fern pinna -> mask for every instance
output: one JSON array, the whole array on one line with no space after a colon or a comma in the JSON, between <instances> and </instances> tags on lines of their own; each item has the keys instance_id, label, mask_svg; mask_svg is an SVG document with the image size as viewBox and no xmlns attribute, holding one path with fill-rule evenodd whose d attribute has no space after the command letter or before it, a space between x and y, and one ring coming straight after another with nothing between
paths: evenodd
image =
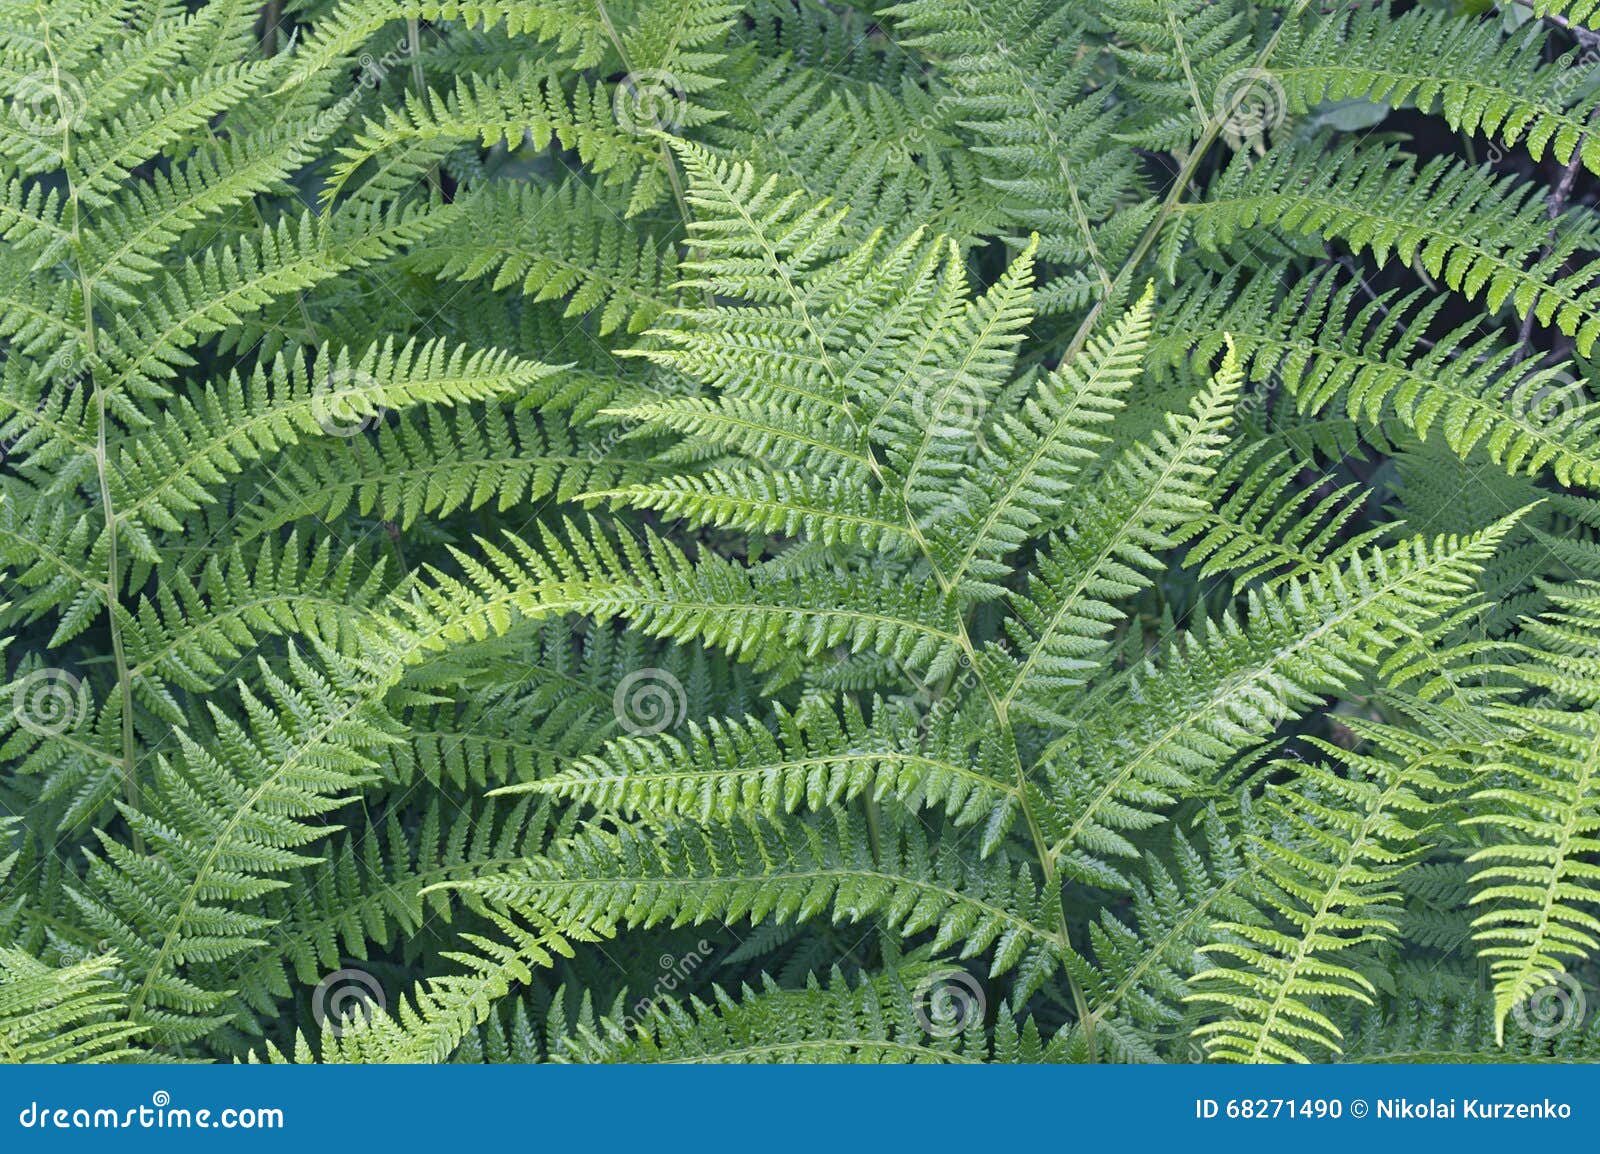
<instances>
[{"instance_id":1,"label":"fern pinna","mask_svg":"<svg viewBox=\"0 0 1600 1154\"><path fill-rule=\"evenodd\" d=\"M280 3L0 2L0 652L0 1055L9 1060L1149 1062L1591 1058L1600 1046L1584 1005L1599 947L1600 412L1594 397L1598 9L1586 4L1031 2L328 0Z\"/></svg>"}]
</instances>

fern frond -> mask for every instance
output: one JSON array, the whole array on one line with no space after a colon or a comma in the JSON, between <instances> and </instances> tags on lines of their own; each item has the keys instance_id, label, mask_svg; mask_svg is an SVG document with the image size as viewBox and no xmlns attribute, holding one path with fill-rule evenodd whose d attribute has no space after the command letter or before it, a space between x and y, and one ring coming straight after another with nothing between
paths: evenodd
<instances>
[{"instance_id":1,"label":"fern frond","mask_svg":"<svg viewBox=\"0 0 1600 1154\"><path fill-rule=\"evenodd\" d=\"M1362 511L1358 485L1351 483L1334 488L1331 477L1318 486L1305 482L1311 466L1296 460L1287 449L1268 455L1266 441L1243 447L1217 472L1207 509L1185 528L1192 537L1184 561L1198 567L1203 578L1228 572L1238 587L1262 579L1271 587L1293 576L1335 568L1392 530L1383 527L1359 530L1351 522Z\"/></svg>"},{"instance_id":2,"label":"fern frond","mask_svg":"<svg viewBox=\"0 0 1600 1154\"><path fill-rule=\"evenodd\" d=\"M951 841L933 844L914 819L884 830L874 855L865 822L836 810L815 826L757 820L677 828L661 839L641 828L593 829L560 846L548 858L532 860L499 875L450 887L517 910L580 923L601 934L620 926L697 925L714 918L789 921L830 914L837 923L873 918L904 935L932 930L934 951L957 946L963 959L992 950L991 975L1020 968L1019 982L1030 991L1057 969L1066 955L1035 881L1000 854L978 864Z\"/></svg>"},{"instance_id":3,"label":"fern frond","mask_svg":"<svg viewBox=\"0 0 1600 1154\"><path fill-rule=\"evenodd\" d=\"M1120 685L1113 681L1092 712L1081 705L1073 720L1081 728L1053 742L1044 755L1049 787L1047 813L1056 814L1049 853L1067 870L1102 885L1121 888L1127 881L1111 859L1139 856L1126 832L1149 828L1180 793L1196 793L1233 757L1268 738L1279 725L1303 714L1320 696L1348 684L1417 628L1472 588L1479 568L1514 522L1514 518L1467 538L1416 539L1355 556L1344 569L1248 593L1244 618L1211 621L1173 643L1160 666L1147 659Z\"/></svg>"},{"instance_id":4,"label":"fern frond","mask_svg":"<svg viewBox=\"0 0 1600 1154\"><path fill-rule=\"evenodd\" d=\"M1061 691L1083 683L1104 652L1108 627L1119 616L1109 603L1129 596L1147 585L1158 563L1154 553L1177 544L1173 531L1202 511L1200 498L1218 459L1242 379L1230 354L1212 384L1193 401L1188 414L1170 417L1167 428L1122 452L1101 485L1101 494L1080 496L1081 511L1070 517L1066 530L1040 552L1037 573L1024 594L1010 600L1016 617L1006 625L1020 657L1000 697L1001 707L1044 725L1058 723L1063 715L1048 703Z\"/></svg>"},{"instance_id":5,"label":"fern frond","mask_svg":"<svg viewBox=\"0 0 1600 1154\"><path fill-rule=\"evenodd\" d=\"M954 114L976 137L974 151L991 161L985 176L1007 195L1006 209L1021 231L1039 233L1041 257L1066 268L1041 291L1044 309L1073 308L1110 289L1117 264L1132 247L1147 212L1137 201L1141 186L1131 155L1108 145L1119 125L1117 108L1091 82L1096 55L1081 50L1084 33L1072 8L1043 2L1020 5L943 0L914 0L885 9L905 32L904 42L938 62Z\"/></svg>"},{"instance_id":6,"label":"fern frond","mask_svg":"<svg viewBox=\"0 0 1600 1154\"><path fill-rule=\"evenodd\" d=\"M245 511L241 533L250 539L300 519L319 518L330 522L342 516L381 517L406 530L426 518L443 518L460 510L493 509L501 512L546 499L573 500L593 486L632 482L661 473L665 466L653 466L644 452L613 443L601 431L572 430L523 410L509 414L499 404L484 407L421 408L420 412L385 415L369 436L314 440L279 466ZM518 387L559 378L526 372Z\"/></svg>"},{"instance_id":7,"label":"fern frond","mask_svg":"<svg viewBox=\"0 0 1600 1154\"><path fill-rule=\"evenodd\" d=\"M389 723L298 654L291 654L289 678L262 668L267 701L242 691L243 721L213 709L216 743L207 745L179 730L177 760L159 757L141 809L124 806L123 817L141 840L132 847L102 832L82 889L72 894L85 920L126 958L125 970L135 987L127 1003L131 1020L146 1028L151 1041L180 1042L200 1037L222 1020L216 1015L226 995L197 984L187 970L228 959L257 944L271 921L247 910L250 901L289 883L276 876L316 859L303 851L329 831L311 821L337 808L372 772L371 750L391 739ZM349 666L334 662L341 681L355 680Z\"/></svg>"},{"instance_id":8,"label":"fern frond","mask_svg":"<svg viewBox=\"0 0 1600 1154\"><path fill-rule=\"evenodd\" d=\"M1394 144L1365 145L1352 140L1319 155L1300 142L1280 145L1253 164L1237 158L1210 189L1204 202L1185 209L1196 242L1214 252L1263 221L1290 237L1311 234L1344 241L1357 251L1368 252L1381 268L1393 257L1418 269L1493 312L1508 304L1519 317L1531 317L1574 338L1579 351L1587 355L1600 333L1600 289L1587 267L1566 275L1560 270L1580 252L1600 249L1594 226L1581 216L1551 221L1535 188L1512 177L1498 178L1445 156L1417 166Z\"/></svg>"},{"instance_id":9,"label":"fern frond","mask_svg":"<svg viewBox=\"0 0 1600 1154\"><path fill-rule=\"evenodd\" d=\"M1509 472L1532 474L1546 468L1563 484L1591 485L1600 479L1600 413L1593 396L1568 362L1545 368L1519 368L1516 348L1495 335L1477 335L1473 325L1459 327L1425 347L1426 332L1444 308L1446 298L1417 294L1357 304L1363 286L1330 273L1281 291L1272 276L1258 276L1235 297L1210 282L1184 295L1173 316L1173 343L1198 343L1197 352L1205 356L1219 344L1210 327L1222 314L1239 327L1230 331L1252 381L1280 381L1306 413L1321 414L1335 406L1370 429L1391 417L1423 439L1436 432L1463 459L1478 447Z\"/></svg>"},{"instance_id":10,"label":"fern frond","mask_svg":"<svg viewBox=\"0 0 1600 1154\"><path fill-rule=\"evenodd\" d=\"M0 1059L9 1064L67 1063L78 1064L140 1060L141 1050L131 1043L145 1031L125 1018L126 999L115 978L120 962L114 953L59 968L49 967L21 950L0 948Z\"/></svg>"},{"instance_id":11,"label":"fern frond","mask_svg":"<svg viewBox=\"0 0 1600 1154\"><path fill-rule=\"evenodd\" d=\"M1097 455L1107 438L1093 426L1110 421L1140 368L1148 341L1154 298L1153 286L1104 337L1091 340L1080 360L1066 362L1039 385L1017 415L1001 410L984 429L980 447L981 481L960 496L960 512L947 529L948 549L959 552L948 566L951 581L961 581L969 569L992 576L997 560L1019 547L1048 519L1052 506L1065 502L1084 463Z\"/></svg>"},{"instance_id":12,"label":"fern frond","mask_svg":"<svg viewBox=\"0 0 1600 1154\"><path fill-rule=\"evenodd\" d=\"M1271 74L1285 91L1290 112L1303 114L1324 101L1369 100L1397 106L1407 103L1442 116L1452 130L1489 136L1511 146L1522 145L1536 161L1549 151L1560 164L1567 164L1576 149L1587 169L1600 173L1600 143L1586 127L1595 105L1570 78L1561 59L1547 67L1542 57L1547 38L1537 21L1510 39L1492 22L1464 20L1451 13L1418 8L1397 14L1386 4L1363 10L1351 9L1345 19L1329 19L1293 27L1276 57Z\"/></svg>"},{"instance_id":13,"label":"fern frond","mask_svg":"<svg viewBox=\"0 0 1600 1154\"><path fill-rule=\"evenodd\" d=\"M1152 857L1144 876L1134 879L1131 907L1125 917L1106 909L1089 927L1093 967L1070 957L1068 961L1091 1007L1090 1027L1115 1059L1130 1061L1160 1060L1150 1036L1173 1029L1183 1020L1179 1008L1191 987L1191 979L1208 965L1200 950L1212 937L1211 928L1218 920L1260 922L1260 916L1251 903L1254 882L1241 849L1214 810L1206 816L1195 840L1177 834L1172 841L1171 865Z\"/></svg>"},{"instance_id":14,"label":"fern frond","mask_svg":"<svg viewBox=\"0 0 1600 1154\"><path fill-rule=\"evenodd\" d=\"M794 652L814 656L836 645L877 652L941 675L959 660L959 642L953 598L934 589L911 590L885 582L880 574L819 574L806 580L705 555L696 563L665 539L649 535L643 548L629 536L616 543L594 523L588 535L575 532L570 546L546 530L540 551L514 538L508 541L512 554L480 542L487 562L459 553L466 581L435 571L429 584L416 586L396 608L412 632L435 638L429 645L504 632L517 617L533 620L554 614L586 611L602 622L621 616L650 636L699 641L766 671Z\"/></svg>"},{"instance_id":15,"label":"fern frond","mask_svg":"<svg viewBox=\"0 0 1600 1154\"><path fill-rule=\"evenodd\" d=\"M1494 980L1494 1018L1496 1042L1503 1040L1506 1020L1513 1010L1574 963L1600 949L1600 918L1591 910L1600 894L1600 868L1591 859L1600 842L1594 835L1600 827L1600 721L1593 714L1525 706L1515 708L1514 720L1527 735L1507 750L1508 756L1494 765L1504 776L1503 783L1487 784L1472 795L1477 812L1461 820L1467 826L1484 828L1493 839L1465 859L1477 868L1471 879L1473 906L1487 907L1472 920L1479 956L1488 961Z\"/></svg>"},{"instance_id":16,"label":"fern frond","mask_svg":"<svg viewBox=\"0 0 1600 1154\"><path fill-rule=\"evenodd\" d=\"M599 755L584 759L554 775L502 792L531 792L590 804L625 815L727 822L740 815L776 817L802 808L817 812L864 795L875 801L890 796L913 809L943 810L958 826L983 819L1014 795L1014 787L999 780L974 747L973 735L958 724L937 725L924 735L919 717L881 702L874 703L870 722L848 701L838 710L813 698L792 713L778 708L774 733L760 722L714 723L705 731L692 724L686 743L668 734L655 739L621 737Z\"/></svg>"},{"instance_id":17,"label":"fern frond","mask_svg":"<svg viewBox=\"0 0 1600 1154\"><path fill-rule=\"evenodd\" d=\"M1448 751L1399 731L1363 725L1361 733L1375 743L1374 753L1359 755L1319 741L1315 747L1346 772L1341 776L1326 765L1301 764L1291 785L1270 787L1262 816L1271 826L1271 837L1253 836L1259 895L1282 920L1275 926L1223 921L1216 930L1227 936L1202 948L1208 956L1233 962L1195 975L1189 1000L1220 1009L1224 1017L1195 1028L1210 1058L1232 1062L1303 1061L1318 1048L1338 1053L1342 1032L1319 1007L1334 998L1369 1001L1376 990L1351 953L1395 934L1399 895L1393 883L1427 844L1420 839L1438 797L1457 788L1447 777L1459 764Z\"/></svg>"},{"instance_id":18,"label":"fern frond","mask_svg":"<svg viewBox=\"0 0 1600 1154\"><path fill-rule=\"evenodd\" d=\"M290 1057L270 1045L265 1052L268 1061L307 1063L317 1060L331 1064L415 1064L443 1062L489 1014L497 1001L507 996L515 984L531 982L535 969L546 967L574 951L573 941L593 940L534 918L529 925L499 914L491 916L494 936L463 934L463 944L472 949L448 952L444 957L461 965L462 971L421 981L392 1008L367 1005L337 1022L339 1029L325 1029L317 1049L299 1032Z\"/></svg>"},{"instance_id":19,"label":"fern frond","mask_svg":"<svg viewBox=\"0 0 1600 1154\"><path fill-rule=\"evenodd\" d=\"M491 279L494 290L516 285L524 297L540 302L567 299L564 316L572 317L599 310L597 325L602 336L620 328L632 333L647 329L662 313L676 305L677 257L663 238L640 234L620 219L627 208L605 190L572 181L549 192L517 183L494 182L475 192L411 260L418 271L453 280Z\"/></svg>"},{"instance_id":20,"label":"fern frond","mask_svg":"<svg viewBox=\"0 0 1600 1154\"><path fill-rule=\"evenodd\" d=\"M344 967L351 958L364 963L398 938L420 934L425 925L451 921L452 907L440 894L422 897L425 887L474 877L544 849L555 816L526 800L513 804L485 803L447 817L436 798L414 817L394 811L331 846L325 861L300 871L291 884L263 896L258 908L272 926L273 951L249 956L243 969L221 964L207 977L212 983L236 990L236 1023L255 1027L276 1014L279 1001L292 995L296 984L314 986L326 975Z\"/></svg>"},{"instance_id":21,"label":"fern frond","mask_svg":"<svg viewBox=\"0 0 1600 1154\"><path fill-rule=\"evenodd\" d=\"M709 1002L696 998L684 1005L652 1006L658 1012L642 1021L605 1017L564 1039L560 1057L568 1061L714 1064L795 1063L971 1063L1006 1057L1023 1061L1049 1061L1058 1050L1044 1042L1031 1018L1019 1026L1007 1007L1002 1005L992 1042L977 1013L964 1028L947 1036L933 1036L918 1020L914 1006L919 990L942 981L954 988L953 969L905 963L887 975L864 978L853 985L835 968L826 985L813 979L804 990L783 989L763 974L761 988L745 987L737 992L714 988Z\"/></svg>"}]
</instances>

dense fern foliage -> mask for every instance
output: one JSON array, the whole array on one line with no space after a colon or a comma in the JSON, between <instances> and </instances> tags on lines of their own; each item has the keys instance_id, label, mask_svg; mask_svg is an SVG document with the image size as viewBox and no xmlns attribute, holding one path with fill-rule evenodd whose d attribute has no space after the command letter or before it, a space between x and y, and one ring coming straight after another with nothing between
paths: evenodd
<instances>
[{"instance_id":1,"label":"dense fern foliage","mask_svg":"<svg viewBox=\"0 0 1600 1154\"><path fill-rule=\"evenodd\" d=\"M1583 1060L1600 1054L1585 996L1600 975L1600 221L1600 6L1582 2L1134 0L473 0L0 0L0 1057L8 1061L929 1062Z\"/></svg>"}]
</instances>

